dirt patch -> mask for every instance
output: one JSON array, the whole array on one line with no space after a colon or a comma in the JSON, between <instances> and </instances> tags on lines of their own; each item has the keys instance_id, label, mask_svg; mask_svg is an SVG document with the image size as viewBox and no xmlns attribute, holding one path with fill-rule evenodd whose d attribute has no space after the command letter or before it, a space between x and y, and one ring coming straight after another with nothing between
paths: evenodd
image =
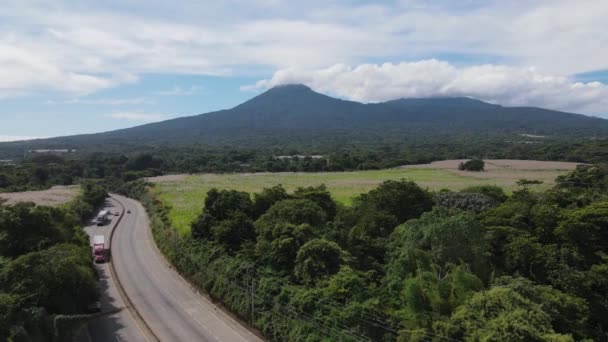
<instances>
[{"instance_id":1,"label":"dirt patch","mask_svg":"<svg viewBox=\"0 0 608 342\"><path fill-rule=\"evenodd\" d=\"M189 176L188 174L168 174L170 175L165 175L153 177L146 178L146 181L148 181L152 183L157 183L174 182L181 181L185 179L185 178Z\"/></svg>"},{"instance_id":2,"label":"dirt patch","mask_svg":"<svg viewBox=\"0 0 608 342\"><path fill-rule=\"evenodd\" d=\"M484 159L485 165L485 172L471 172L458 170L458 165L465 159L448 160L433 162L428 164L410 165L399 167L407 169L442 169L461 176L485 182L490 182L496 185L509 188L514 186L518 180L523 179L537 180L542 181L545 186L549 186L554 183L556 177L567 172L575 169L581 163L549 161L526 160L488 159Z\"/></svg>"},{"instance_id":3,"label":"dirt patch","mask_svg":"<svg viewBox=\"0 0 608 342\"><path fill-rule=\"evenodd\" d=\"M518 170L541 171L567 171L574 170L579 163L568 162L548 161L526 160L491 159L484 159L486 171L499 170ZM399 167L400 168L424 168L457 170L458 164L469 159L459 159L457 160L451 160L437 161L427 164L408 165Z\"/></svg>"},{"instance_id":4,"label":"dirt patch","mask_svg":"<svg viewBox=\"0 0 608 342\"><path fill-rule=\"evenodd\" d=\"M10 193L0 193L0 198L7 200L6 204L14 204L18 202L33 202L39 205L44 205L55 206L71 201L78 193L79 186L73 185L71 186L55 186L47 190L39 191L16 192Z\"/></svg>"}]
</instances>

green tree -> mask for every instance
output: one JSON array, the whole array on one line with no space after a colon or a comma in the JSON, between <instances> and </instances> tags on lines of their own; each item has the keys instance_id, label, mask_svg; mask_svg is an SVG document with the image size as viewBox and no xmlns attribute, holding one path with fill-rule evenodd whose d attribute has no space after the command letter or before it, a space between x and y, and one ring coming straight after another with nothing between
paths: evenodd
<instances>
[{"instance_id":1,"label":"green tree","mask_svg":"<svg viewBox=\"0 0 608 342\"><path fill-rule=\"evenodd\" d=\"M561 188L573 188L588 189L595 188L606 189L608 186L608 170L605 165L578 165L575 170L565 175L561 175L556 178L556 187Z\"/></svg>"},{"instance_id":2,"label":"green tree","mask_svg":"<svg viewBox=\"0 0 608 342\"><path fill-rule=\"evenodd\" d=\"M352 301L363 302L368 298L369 294L367 290L366 276L346 265L343 265L338 272L329 278L326 285L322 290L323 294L323 299L336 303L346 304Z\"/></svg>"},{"instance_id":3,"label":"green tree","mask_svg":"<svg viewBox=\"0 0 608 342\"><path fill-rule=\"evenodd\" d=\"M301 187L297 189L294 193L294 197L298 198L302 198L310 200L315 203L321 208L323 209L327 216L327 220L333 220L336 214L337 208L335 201L331 197L331 195L324 184L316 187Z\"/></svg>"},{"instance_id":4,"label":"green tree","mask_svg":"<svg viewBox=\"0 0 608 342\"><path fill-rule=\"evenodd\" d=\"M357 212L357 220L349 231L348 240L349 251L355 256L355 262L358 268L365 270L375 270L380 276L383 272L386 256L388 237L399 223L395 216L383 211L378 211L371 208L365 208Z\"/></svg>"},{"instance_id":5,"label":"green tree","mask_svg":"<svg viewBox=\"0 0 608 342\"><path fill-rule=\"evenodd\" d=\"M388 180L384 182L376 188L365 194L360 195L354 202L354 207L359 210L365 207L370 207L377 211L382 211L395 216L398 222L402 223L410 219L419 217L423 213L430 210L433 205L432 195L428 191L421 188L414 182L405 180L397 181Z\"/></svg>"},{"instance_id":6,"label":"green tree","mask_svg":"<svg viewBox=\"0 0 608 342\"><path fill-rule=\"evenodd\" d=\"M151 169L156 169L161 167L163 163L163 160L152 155L148 153L141 153L128 160L125 166L127 170L140 171Z\"/></svg>"},{"instance_id":7,"label":"green tree","mask_svg":"<svg viewBox=\"0 0 608 342\"><path fill-rule=\"evenodd\" d=\"M423 214L420 219L411 220L398 227L391 237L391 259L387 267L387 271L402 277L415 274L418 262L428 258L428 263L444 268L451 264L456 265L463 263L470 265L471 271L481 279L487 280L490 272L489 263L489 244L486 238L486 229L476 218L474 214L466 212L441 209L436 209L431 212ZM418 250L424 251L424 256L421 260L422 254L414 252Z\"/></svg>"},{"instance_id":8,"label":"green tree","mask_svg":"<svg viewBox=\"0 0 608 342\"><path fill-rule=\"evenodd\" d=\"M256 246L256 253L259 260L269 265L274 269L292 273L297 253L301 246L316 236L314 228L307 224L296 225L289 223L276 223L271 231L267 232L259 237Z\"/></svg>"},{"instance_id":9,"label":"green tree","mask_svg":"<svg viewBox=\"0 0 608 342\"><path fill-rule=\"evenodd\" d=\"M289 199L277 203L273 206L263 215L257 220L255 224L258 235L271 237L271 233L276 223L290 223L296 225L307 224L315 228L321 227L326 223L327 217L325 212L315 203L307 199Z\"/></svg>"},{"instance_id":10,"label":"green tree","mask_svg":"<svg viewBox=\"0 0 608 342\"><path fill-rule=\"evenodd\" d=\"M215 240L219 243L227 246L232 249L237 249L246 241L250 241L255 238L255 234L252 220L245 213L238 211L234 211L230 217L211 227L211 231Z\"/></svg>"},{"instance_id":11,"label":"green tree","mask_svg":"<svg viewBox=\"0 0 608 342\"><path fill-rule=\"evenodd\" d=\"M3 283L3 288L9 292L32 301L37 305L45 308L48 312L53 313L71 314L83 312L87 305L98 298L98 284L91 261L89 248L76 246L68 244L59 244L41 251L29 253L21 256L10 262L5 268Z\"/></svg>"},{"instance_id":12,"label":"green tree","mask_svg":"<svg viewBox=\"0 0 608 342\"><path fill-rule=\"evenodd\" d=\"M478 193L492 198L498 202L504 202L508 198L504 191L501 187L494 185L480 185L478 186L470 186L465 188L460 192L471 193Z\"/></svg>"},{"instance_id":13,"label":"green tree","mask_svg":"<svg viewBox=\"0 0 608 342\"><path fill-rule=\"evenodd\" d=\"M434 200L437 206L448 208L465 210L479 212L487 210L497 206L498 202L491 197L478 193L456 192L440 192L434 195Z\"/></svg>"},{"instance_id":14,"label":"green tree","mask_svg":"<svg viewBox=\"0 0 608 342\"><path fill-rule=\"evenodd\" d=\"M204 205L203 211L199 216L192 224L191 229L191 233L194 238L201 239L214 239L219 242L220 241L234 247L241 241L250 239L254 236L251 230L251 218L253 215L253 203L250 198L248 193L231 190L223 190L211 189L207 194ZM238 237L239 234L244 234L241 238Z\"/></svg>"},{"instance_id":15,"label":"green tree","mask_svg":"<svg viewBox=\"0 0 608 342\"><path fill-rule=\"evenodd\" d=\"M0 173L0 188L6 188L8 187L12 184L10 179L7 175L3 174Z\"/></svg>"},{"instance_id":16,"label":"green tree","mask_svg":"<svg viewBox=\"0 0 608 342\"><path fill-rule=\"evenodd\" d=\"M494 282L494 286L504 287L515 290L519 294L541 307L550 317L552 327L557 333L572 334L578 340L582 340L589 336L588 323L589 309L586 300L565 293L546 285L536 285L531 280L520 277L515 278L506 276L498 278Z\"/></svg>"},{"instance_id":17,"label":"green tree","mask_svg":"<svg viewBox=\"0 0 608 342\"><path fill-rule=\"evenodd\" d=\"M598 336L606 331L608 324L608 298L606 294L608 293L608 256L604 255L602 262L594 265L581 277L583 285L581 291L581 297L586 298L590 308L590 324L593 326L597 326L596 335Z\"/></svg>"},{"instance_id":18,"label":"green tree","mask_svg":"<svg viewBox=\"0 0 608 342\"><path fill-rule=\"evenodd\" d=\"M234 190L223 190L219 191L216 189L211 189L207 194L204 204L204 212L210 215L217 220L223 220L229 217L232 212L239 211L251 217L253 213L253 203L248 193Z\"/></svg>"},{"instance_id":19,"label":"green tree","mask_svg":"<svg viewBox=\"0 0 608 342\"><path fill-rule=\"evenodd\" d=\"M77 226L78 222L75 216L59 208L41 206L37 206L33 203L18 203L14 205L4 206L0 206L0 256L15 257L30 252L46 248L56 243L82 241L83 234Z\"/></svg>"},{"instance_id":20,"label":"green tree","mask_svg":"<svg viewBox=\"0 0 608 342\"><path fill-rule=\"evenodd\" d=\"M494 287L490 289L474 294L466 303L457 309L448 322L439 322L435 323L436 332L443 336L460 340L484 341L574 341L571 335L556 333L551 324L551 316L544 311L542 306L530 301L513 289L502 287Z\"/></svg>"},{"instance_id":21,"label":"green tree","mask_svg":"<svg viewBox=\"0 0 608 342\"><path fill-rule=\"evenodd\" d=\"M484 161L480 159L472 159L465 162L461 162L458 167L459 170L466 171L476 171L474 172L484 171L485 165Z\"/></svg>"},{"instance_id":22,"label":"green tree","mask_svg":"<svg viewBox=\"0 0 608 342\"><path fill-rule=\"evenodd\" d=\"M575 209L566 213L564 219L554 233L565 243L575 248L577 252L584 257L588 264L596 263L602 260L599 253L608 251L608 202L599 202L580 209Z\"/></svg>"},{"instance_id":23,"label":"green tree","mask_svg":"<svg viewBox=\"0 0 608 342\"><path fill-rule=\"evenodd\" d=\"M527 179L521 179L516 182L517 185L526 188L524 187L528 187L532 185L538 185L543 184L543 181L541 180Z\"/></svg>"},{"instance_id":24,"label":"green tree","mask_svg":"<svg viewBox=\"0 0 608 342\"><path fill-rule=\"evenodd\" d=\"M467 301L474 293L483 289L483 283L478 277L469 272L466 265L442 267L434 265L420 265L415 275L405 279L400 293L397 314L407 329L428 328L432 326L433 322L448 318L454 311L458 307Z\"/></svg>"},{"instance_id":25,"label":"green tree","mask_svg":"<svg viewBox=\"0 0 608 342\"><path fill-rule=\"evenodd\" d=\"M289 196L284 188L280 185L277 185L270 188L265 188L259 193L255 193L253 202L255 217L256 218L260 217L263 214L271 207L276 203L289 198Z\"/></svg>"},{"instance_id":26,"label":"green tree","mask_svg":"<svg viewBox=\"0 0 608 342\"><path fill-rule=\"evenodd\" d=\"M318 238L310 241L303 245L298 251L296 259L294 272L297 278L306 284L311 285L315 284L318 280L332 275L338 272L341 266L346 262L347 254L334 242Z\"/></svg>"}]
</instances>

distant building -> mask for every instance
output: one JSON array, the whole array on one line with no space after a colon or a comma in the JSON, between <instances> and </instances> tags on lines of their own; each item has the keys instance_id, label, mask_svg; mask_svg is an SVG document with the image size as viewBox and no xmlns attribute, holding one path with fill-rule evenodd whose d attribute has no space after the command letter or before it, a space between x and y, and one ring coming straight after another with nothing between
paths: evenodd
<instances>
[{"instance_id":1,"label":"distant building","mask_svg":"<svg viewBox=\"0 0 608 342\"><path fill-rule=\"evenodd\" d=\"M0 160L0 166L14 166L15 164L16 163L12 160L8 159L4 159Z\"/></svg>"},{"instance_id":2,"label":"distant building","mask_svg":"<svg viewBox=\"0 0 608 342\"><path fill-rule=\"evenodd\" d=\"M32 150L28 150L29 153L36 154L57 154L72 153L76 152L76 149L36 149Z\"/></svg>"},{"instance_id":3,"label":"distant building","mask_svg":"<svg viewBox=\"0 0 608 342\"><path fill-rule=\"evenodd\" d=\"M285 155L283 156L276 156L273 158L281 160L289 159L287 160L296 159L303 159L307 157L309 157L313 159L322 159L325 157L322 155Z\"/></svg>"},{"instance_id":4,"label":"distant building","mask_svg":"<svg viewBox=\"0 0 608 342\"><path fill-rule=\"evenodd\" d=\"M546 136L544 135L528 134L519 134L520 136L525 137L531 138L535 138L539 139L546 138Z\"/></svg>"}]
</instances>

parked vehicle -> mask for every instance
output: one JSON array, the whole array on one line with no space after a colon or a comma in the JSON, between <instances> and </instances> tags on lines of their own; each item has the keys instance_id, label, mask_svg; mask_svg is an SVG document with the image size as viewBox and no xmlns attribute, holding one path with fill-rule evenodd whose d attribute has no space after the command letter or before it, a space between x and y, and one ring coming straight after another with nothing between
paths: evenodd
<instances>
[{"instance_id":1,"label":"parked vehicle","mask_svg":"<svg viewBox=\"0 0 608 342\"><path fill-rule=\"evenodd\" d=\"M87 306L87 312L90 313L94 313L101 312L101 303L100 301L96 301Z\"/></svg>"},{"instance_id":2,"label":"parked vehicle","mask_svg":"<svg viewBox=\"0 0 608 342\"><path fill-rule=\"evenodd\" d=\"M97 263L102 263L106 261L105 236L101 235L95 235L93 238L93 248L92 246L94 261Z\"/></svg>"},{"instance_id":3,"label":"parked vehicle","mask_svg":"<svg viewBox=\"0 0 608 342\"><path fill-rule=\"evenodd\" d=\"M109 214L109 210L103 210L98 214L97 219L97 226L104 225L108 219Z\"/></svg>"}]
</instances>

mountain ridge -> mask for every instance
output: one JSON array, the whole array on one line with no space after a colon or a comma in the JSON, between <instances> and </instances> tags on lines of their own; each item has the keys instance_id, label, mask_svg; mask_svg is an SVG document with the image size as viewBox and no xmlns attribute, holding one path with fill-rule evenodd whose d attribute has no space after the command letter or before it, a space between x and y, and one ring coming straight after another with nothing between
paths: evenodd
<instances>
[{"instance_id":1,"label":"mountain ridge","mask_svg":"<svg viewBox=\"0 0 608 342\"><path fill-rule=\"evenodd\" d=\"M173 146L220 146L258 148L275 148L294 144L302 146L319 146L328 141L338 141L342 144L353 145L369 143L397 143L407 140L432 140L439 137L460 137L470 135L497 136L532 133L562 138L608 135L608 120L577 114L532 107L506 107L466 97L406 98L376 103L363 103L336 98L315 92L309 87L297 84L274 87L232 108L106 132L42 139L24 142L0 143L0 151L26 145L30 148L74 148L84 150L98 150L108 146L112 147L127 146L135 150L139 147L164 145Z\"/></svg>"}]
</instances>

